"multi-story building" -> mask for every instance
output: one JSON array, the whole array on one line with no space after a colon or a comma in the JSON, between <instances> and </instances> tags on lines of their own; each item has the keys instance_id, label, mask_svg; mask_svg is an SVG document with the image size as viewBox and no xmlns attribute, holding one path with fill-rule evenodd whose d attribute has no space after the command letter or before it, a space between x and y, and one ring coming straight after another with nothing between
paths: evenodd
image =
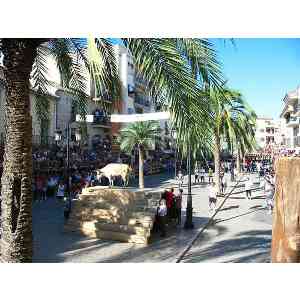
<instances>
[{"instance_id":1,"label":"multi-story building","mask_svg":"<svg viewBox=\"0 0 300 300\"><path fill-rule=\"evenodd\" d=\"M87 85L87 93L90 97L87 107L87 122L85 122L88 144L91 146L94 140L108 136L116 137L119 133L120 128L125 124L111 123L109 117L110 112L124 114L142 113L154 111L149 93L147 87L147 83L142 77L137 74L132 57L126 47L122 45L115 45L114 47L121 86L121 92L120 99L112 99L107 93L107 96L100 96L93 82ZM39 143L43 136L50 140L54 140L55 132L60 131L64 136L69 123L74 137L74 132L79 126L83 125L81 118L75 113L72 98L66 94L60 86L60 76L57 68L55 62L49 59L47 76L49 81L57 84L48 88L49 111L48 116L49 122L46 126L39 121L35 109L35 91L31 89L31 111L33 126L33 141ZM0 136L4 136L4 125L5 119L4 115L5 97L5 86L2 69L3 68L0 64Z\"/></svg>"},{"instance_id":2,"label":"multi-story building","mask_svg":"<svg viewBox=\"0 0 300 300\"><path fill-rule=\"evenodd\" d=\"M271 145L279 145L281 142L281 130L279 121L274 120L273 118L261 117L256 119L256 124L255 137L257 145L259 149L264 149L266 146Z\"/></svg>"},{"instance_id":3,"label":"multi-story building","mask_svg":"<svg viewBox=\"0 0 300 300\"><path fill-rule=\"evenodd\" d=\"M120 99L112 99L108 97L105 99L97 94L97 90L94 83L91 84L91 101L88 106L88 113L92 122L87 122L88 134L91 139L95 136L102 136L108 134L114 137L118 136L120 128L125 125L123 124L110 123L109 119L104 122L95 122L95 113L97 110L104 111L103 114L106 115L109 113L105 110L109 110L114 113L125 114L129 114L150 112L152 108L151 102L151 98L147 89L147 83L136 71L133 61L133 59L126 47L122 45L115 45L114 48L116 60L121 86L121 90Z\"/></svg>"},{"instance_id":4,"label":"multi-story building","mask_svg":"<svg viewBox=\"0 0 300 300\"><path fill-rule=\"evenodd\" d=\"M300 146L300 134L299 130L300 122L300 87L297 87L297 89L293 91L288 92L283 99L283 107L282 111L280 115L280 119L282 131L282 145L287 148L294 149Z\"/></svg>"}]
</instances>

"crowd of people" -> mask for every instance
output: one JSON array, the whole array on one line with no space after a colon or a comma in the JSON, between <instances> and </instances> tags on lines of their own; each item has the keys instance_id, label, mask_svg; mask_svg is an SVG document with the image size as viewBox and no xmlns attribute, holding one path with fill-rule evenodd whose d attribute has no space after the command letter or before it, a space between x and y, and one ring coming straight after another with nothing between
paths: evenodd
<instances>
[{"instance_id":1,"label":"crowd of people","mask_svg":"<svg viewBox=\"0 0 300 300\"><path fill-rule=\"evenodd\" d=\"M41 201L45 200L49 197L63 198L66 194L66 187L68 183L67 164L67 152L66 145L60 145L56 144L46 148L41 148L33 150L33 187L34 199ZM70 176L69 180L70 190L74 195L80 193L82 188L92 185L92 180L96 178L95 170L103 167L107 164L115 161L115 159L111 153L111 142L108 136L93 144L91 150L85 145L79 145L75 143L70 143L69 162L69 172Z\"/></svg>"},{"instance_id":2,"label":"crowd of people","mask_svg":"<svg viewBox=\"0 0 300 300\"><path fill-rule=\"evenodd\" d=\"M273 207L274 205L275 183L274 160L269 157L247 159L241 166L241 171L246 175L246 179L244 182L244 186L245 200L252 201L252 191L256 188L251 173L257 173L260 180L260 184L259 189L263 190L267 208L269 213L272 213ZM210 212L215 212L217 205L217 200L219 192L214 181L214 167L212 162L207 162L204 164L196 163L194 171L194 184L203 184L208 185L208 204ZM229 178L225 176L226 172L231 174L231 181L233 181L237 173L237 167L236 162L232 161L222 161L220 167L220 191L224 196L228 183ZM184 176L182 170L179 170L176 177L179 188L183 187Z\"/></svg>"}]
</instances>

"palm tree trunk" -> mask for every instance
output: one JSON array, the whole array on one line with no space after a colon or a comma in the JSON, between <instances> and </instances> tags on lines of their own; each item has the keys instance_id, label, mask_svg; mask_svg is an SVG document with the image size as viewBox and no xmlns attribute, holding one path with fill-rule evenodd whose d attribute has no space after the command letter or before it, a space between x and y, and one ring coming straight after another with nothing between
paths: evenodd
<instances>
[{"instance_id":1,"label":"palm tree trunk","mask_svg":"<svg viewBox=\"0 0 300 300\"><path fill-rule=\"evenodd\" d=\"M141 148L141 147L138 148L139 152L139 188L142 189L144 188L144 161L143 152Z\"/></svg>"},{"instance_id":2,"label":"palm tree trunk","mask_svg":"<svg viewBox=\"0 0 300 300\"><path fill-rule=\"evenodd\" d=\"M220 171L220 138L218 133L216 131L215 133L215 139L214 156L215 174L215 180L216 188L219 194L220 192L221 194L221 188Z\"/></svg>"},{"instance_id":3,"label":"palm tree trunk","mask_svg":"<svg viewBox=\"0 0 300 300\"><path fill-rule=\"evenodd\" d=\"M1 260L5 262L31 262L33 252L32 239L32 128L30 112L29 83L30 74L36 53L36 49L39 43L33 39L3 39L2 47L4 55L4 70L7 83L7 92L5 114L6 112L6 140L2 179L1 201L2 221L2 238L0 243L1 251Z\"/></svg>"}]
</instances>

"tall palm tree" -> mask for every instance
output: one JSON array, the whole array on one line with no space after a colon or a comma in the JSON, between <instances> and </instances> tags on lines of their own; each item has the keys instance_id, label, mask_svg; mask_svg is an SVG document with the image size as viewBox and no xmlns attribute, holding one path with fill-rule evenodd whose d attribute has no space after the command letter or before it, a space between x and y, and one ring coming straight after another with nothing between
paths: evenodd
<instances>
[{"instance_id":1,"label":"tall palm tree","mask_svg":"<svg viewBox=\"0 0 300 300\"><path fill-rule=\"evenodd\" d=\"M61 86L74 100L75 105L81 114L85 114L88 95L87 84L90 79L95 82L98 93L105 92L115 95L119 93L118 75L113 48L109 40L100 38L86 39L70 39L0 39L0 50L4 55L4 71L7 84L7 93L5 110L6 122L6 141L1 193L2 223L2 236L0 245L2 260L9 262L28 262L32 260L32 220L31 209L32 193L31 189L32 175L32 127L30 115L30 102L29 93L31 88L35 90L37 102L36 108L41 120L48 118L47 111L48 105L47 100L48 86L54 85L48 78L47 59L50 57L56 61L57 67L61 75ZM127 46L133 57L138 71L149 83L149 88L153 97L162 103L171 111L174 121L180 128L184 128L190 123L195 123L208 117L207 102L203 95L201 88L201 78L209 79L214 85L221 85L221 73L213 47L208 41L200 39L122 39L123 43Z\"/></svg>"},{"instance_id":2,"label":"tall palm tree","mask_svg":"<svg viewBox=\"0 0 300 300\"><path fill-rule=\"evenodd\" d=\"M120 132L120 146L121 150L126 151L124 152L130 153L136 148L138 149L139 157L139 188L144 189L144 157L145 151L153 149L155 145L155 141L158 140L160 128L158 123L153 121L147 121L145 122L139 122L133 123L124 128Z\"/></svg>"},{"instance_id":3,"label":"tall palm tree","mask_svg":"<svg viewBox=\"0 0 300 300\"><path fill-rule=\"evenodd\" d=\"M231 136L232 154L234 149L236 149L237 157L237 172L240 173L241 171L241 159L245 156L246 152L250 152L255 149L257 146L255 138L255 130L256 114L249 107L247 110L248 114L239 114L237 117L235 129L237 130Z\"/></svg>"},{"instance_id":4,"label":"tall palm tree","mask_svg":"<svg viewBox=\"0 0 300 300\"><path fill-rule=\"evenodd\" d=\"M220 155L222 142L228 143L230 149L232 146L232 141L237 141L239 151L240 150L250 146L252 133L251 125L256 115L246 102L243 100L242 96L239 92L225 88L221 91L214 88L210 88L209 94L211 102L211 109L213 117L213 128L214 154L215 176L215 180L217 189L220 193Z\"/></svg>"}]
</instances>

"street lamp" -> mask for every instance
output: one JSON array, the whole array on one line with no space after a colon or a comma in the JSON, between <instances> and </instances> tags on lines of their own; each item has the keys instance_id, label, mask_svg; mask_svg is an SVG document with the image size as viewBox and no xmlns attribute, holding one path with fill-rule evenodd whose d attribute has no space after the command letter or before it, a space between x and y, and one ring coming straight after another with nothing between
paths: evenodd
<instances>
[{"instance_id":1,"label":"street lamp","mask_svg":"<svg viewBox=\"0 0 300 300\"><path fill-rule=\"evenodd\" d=\"M67 199L69 207L69 210L71 210L71 202L70 175L70 145L71 133L70 122L68 122L66 130L67 154L67 165L66 169L67 185L67 195L68 199ZM61 130L57 130L55 133L55 141L59 142L62 141L62 132ZM79 129L76 129L75 134L75 138L78 143L81 139L81 133Z\"/></svg>"},{"instance_id":2,"label":"street lamp","mask_svg":"<svg viewBox=\"0 0 300 300\"><path fill-rule=\"evenodd\" d=\"M176 142L177 134L175 129L173 129L171 130L171 134L175 147L175 159L174 174L175 172L174 176L174 179L176 179L177 171L177 144Z\"/></svg>"},{"instance_id":3,"label":"street lamp","mask_svg":"<svg viewBox=\"0 0 300 300\"><path fill-rule=\"evenodd\" d=\"M186 214L186 218L184 226L185 229L192 229L194 228L193 219L193 211L192 202L191 183L191 142L189 138L188 143L188 157L187 161L188 177L188 190L187 201Z\"/></svg>"}]
</instances>

